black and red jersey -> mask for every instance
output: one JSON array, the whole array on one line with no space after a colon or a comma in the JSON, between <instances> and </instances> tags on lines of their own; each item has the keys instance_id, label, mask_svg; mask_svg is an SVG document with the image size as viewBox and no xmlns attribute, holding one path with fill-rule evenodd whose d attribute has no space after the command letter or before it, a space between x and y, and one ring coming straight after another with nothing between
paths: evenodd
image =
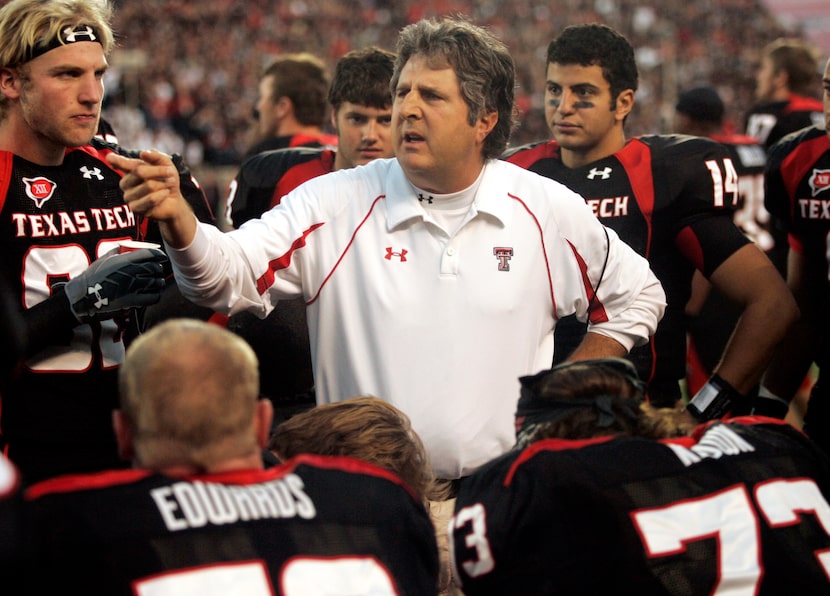
<instances>
[{"instance_id":1,"label":"black and red jersey","mask_svg":"<svg viewBox=\"0 0 830 596\"><path fill-rule=\"evenodd\" d=\"M813 280L816 285L813 289L825 304L830 303L830 255L827 242L830 231L830 141L824 127L809 127L785 137L770 149L766 180L765 202L768 210L787 232L791 248L809 258L827 264L826 275L820 280ZM830 366L830 351L824 341L822 352L815 358L820 367ZM814 322L821 327L823 337L830 337L830 318L825 310L823 320Z\"/></svg>"},{"instance_id":2,"label":"black and red jersey","mask_svg":"<svg viewBox=\"0 0 830 596\"><path fill-rule=\"evenodd\" d=\"M451 555L465 594L716 594L724 592L764 595L793 594L821 594L830 592L830 524L830 460L800 432L782 421L761 418L739 418L698 428L694 437L658 441L631 437L608 437L579 441L548 439L499 458L478 470L461 484L450 529Z\"/></svg>"},{"instance_id":3,"label":"black and red jersey","mask_svg":"<svg viewBox=\"0 0 830 596\"><path fill-rule=\"evenodd\" d=\"M287 596L314 594L435 594L437 589L438 557L433 525L423 504L397 476L370 464L346 457L301 456L275 468L176 478L135 469L51 479L28 488L26 496L31 538L32 574L26 580L33 593L142 594L271 594Z\"/></svg>"},{"instance_id":4,"label":"black and red jersey","mask_svg":"<svg viewBox=\"0 0 830 596\"><path fill-rule=\"evenodd\" d=\"M246 159L260 153L276 150L292 148L309 147L313 148L336 147L338 144L338 138L336 134L323 133L319 134L298 134L269 137L253 145L246 153L244 157Z\"/></svg>"},{"instance_id":5,"label":"black and red jersey","mask_svg":"<svg viewBox=\"0 0 830 596\"><path fill-rule=\"evenodd\" d=\"M782 271L786 260L786 239L774 225L764 205L764 173L767 157L765 148L752 136L730 133L715 135L709 137L723 145L729 153L737 175L739 199L733 218L736 225L744 234L758 245ZM693 395L706 383L717 365L742 313L741 307L730 300L713 286L708 292L696 315L689 318L690 350L687 368L687 381L689 394Z\"/></svg>"},{"instance_id":6,"label":"black and red jersey","mask_svg":"<svg viewBox=\"0 0 830 596\"><path fill-rule=\"evenodd\" d=\"M254 348L260 362L261 393L274 401L278 408L301 409L314 403L313 387L314 383L304 299L283 300L266 319L262 320L249 313L240 313L230 318L227 324L228 328L246 339ZM231 184L226 203L226 218L235 227L261 215L280 202L282 197L305 181L333 171L336 153L333 149L313 148L296 148L263 152L245 160Z\"/></svg>"},{"instance_id":7,"label":"black and red jersey","mask_svg":"<svg viewBox=\"0 0 830 596\"><path fill-rule=\"evenodd\" d=\"M748 114L746 120L746 133L756 138L768 149L783 136L809 126L822 125L824 120L823 113L823 104L820 99L796 94L791 94L786 100L760 104L753 107Z\"/></svg>"},{"instance_id":8,"label":"black and red jersey","mask_svg":"<svg viewBox=\"0 0 830 596\"><path fill-rule=\"evenodd\" d=\"M272 207L278 204L283 196L304 182L323 174L333 171L336 153L333 149L311 148L297 148L271 151L260 153L246 160L231 183L226 203L226 213L228 221L237 228L250 219L257 218Z\"/></svg>"},{"instance_id":9,"label":"black and red jersey","mask_svg":"<svg viewBox=\"0 0 830 596\"><path fill-rule=\"evenodd\" d=\"M815 328L820 339L813 357L819 369L819 377L812 389L805 421L805 430L827 449L830 449L830 394L827 371L830 366L830 314L827 307L830 302L830 250L827 245L830 234L830 141L823 126L806 128L786 136L770 148L766 180L765 201L768 210L787 232L790 249L803 255L807 262L822 267L824 274L810 279L811 290L817 302L824 306L814 309L817 320L809 321Z\"/></svg>"},{"instance_id":10,"label":"black and red jersey","mask_svg":"<svg viewBox=\"0 0 830 596\"><path fill-rule=\"evenodd\" d=\"M21 309L30 309L51 297L55 286L80 274L91 263L126 239L160 241L157 226L138 219L124 202L119 185L121 173L112 169L106 161L106 154L115 151L131 156L137 155L94 138L89 145L68 150L60 166L39 166L9 152L0 151L0 273ZM117 371L125 352L125 338L135 331L135 318L120 317L84 324L55 326L53 342L37 351L18 370L0 381L2 400L2 432L9 454L27 483L58 473L109 468L125 464L118 457L112 430L111 412L117 405ZM203 222L212 217L203 194L177 156L183 191ZM194 196L202 197L201 206Z\"/></svg>"},{"instance_id":11,"label":"black and red jersey","mask_svg":"<svg viewBox=\"0 0 830 596\"><path fill-rule=\"evenodd\" d=\"M647 382L649 399L657 405L673 405L680 396L678 381L685 376L686 329L684 308L690 296L692 275L696 267L708 277L719 265L749 241L732 222L732 213L738 202L738 185L735 165L723 145L705 138L675 135L648 135L632 139L617 153L584 166L571 169L562 164L558 143L552 141L520 147L505 154L506 160L564 184L583 196L600 220L649 261L651 268L664 287L667 299L667 308L655 334L647 345L633 349L629 356L636 364L641 378ZM565 320L557 324L555 361L566 358L580 341L585 329L581 323Z\"/></svg>"}]
</instances>

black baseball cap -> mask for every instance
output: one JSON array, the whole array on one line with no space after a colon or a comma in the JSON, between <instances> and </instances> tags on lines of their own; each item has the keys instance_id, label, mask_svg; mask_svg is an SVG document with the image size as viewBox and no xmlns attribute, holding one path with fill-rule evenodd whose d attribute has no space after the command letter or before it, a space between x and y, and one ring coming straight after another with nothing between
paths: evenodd
<instances>
[{"instance_id":1,"label":"black baseball cap","mask_svg":"<svg viewBox=\"0 0 830 596\"><path fill-rule=\"evenodd\" d=\"M718 123L722 121L724 113L724 104L717 91L712 86L698 86L683 92L679 95L675 108L677 112L684 114L695 120L707 122Z\"/></svg>"}]
</instances>

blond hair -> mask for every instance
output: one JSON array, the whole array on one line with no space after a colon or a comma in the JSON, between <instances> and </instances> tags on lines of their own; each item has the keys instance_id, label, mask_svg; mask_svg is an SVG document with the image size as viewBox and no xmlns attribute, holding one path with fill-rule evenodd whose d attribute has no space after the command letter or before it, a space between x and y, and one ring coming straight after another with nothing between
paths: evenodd
<instances>
[{"instance_id":1,"label":"blond hair","mask_svg":"<svg viewBox=\"0 0 830 596\"><path fill-rule=\"evenodd\" d=\"M107 0L13 0L0 9L0 68L19 68L25 64L37 48L41 48L57 38L62 30L68 26L73 28L84 25L90 25L95 29L105 55L110 53L114 45L114 35L111 28L112 8ZM8 99L0 94L0 122L6 117L8 110Z\"/></svg>"},{"instance_id":2,"label":"blond hair","mask_svg":"<svg viewBox=\"0 0 830 596\"><path fill-rule=\"evenodd\" d=\"M154 327L134 341L119 372L119 382L121 409L132 433L136 462L139 466L156 469L178 465L190 465L202 469L210 469L218 462L259 451L254 421L259 392L259 376L257 359L251 347L240 337L224 328L194 319L171 319Z\"/></svg>"}]
</instances>

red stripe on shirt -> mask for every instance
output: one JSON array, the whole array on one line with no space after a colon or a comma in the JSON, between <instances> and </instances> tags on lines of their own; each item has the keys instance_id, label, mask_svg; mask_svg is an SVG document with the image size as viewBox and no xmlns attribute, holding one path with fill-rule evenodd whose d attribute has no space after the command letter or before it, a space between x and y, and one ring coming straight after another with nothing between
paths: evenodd
<instances>
[{"instance_id":1,"label":"red stripe on shirt","mask_svg":"<svg viewBox=\"0 0 830 596\"><path fill-rule=\"evenodd\" d=\"M597 298L595 290L589 278L587 271L587 266L585 262L574 245L568 241L568 243L572 250L579 266L582 277L584 287L589 300L589 318L590 322L595 324L609 321L608 316L601 301ZM597 288L603 279L600 278ZM611 250L609 246L606 250Z\"/></svg>"},{"instance_id":2,"label":"red stripe on shirt","mask_svg":"<svg viewBox=\"0 0 830 596\"><path fill-rule=\"evenodd\" d=\"M290 265L291 259L295 251L305 246L307 237L313 232L325 224L323 223L318 223L305 230L301 236L297 238L286 253L276 259L271 261L267 270L257 281L257 289L260 295L264 294L271 285L273 285L277 271L287 268Z\"/></svg>"},{"instance_id":3,"label":"red stripe on shirt","mask_svg":"<svg viewBox=\"0 0 830 596\"><path fill-rule=\"evenodd\" d=\"M323 288L334 274L338 267L353 244L358 233L362 227L372 214L374 208L381 199L385 199L385 195L379 195L372 203L367 213L353 233L348 243L332 269L323 281L315 294L307 303L309 305L317 300Z\"/></svg>"}]
</instances>

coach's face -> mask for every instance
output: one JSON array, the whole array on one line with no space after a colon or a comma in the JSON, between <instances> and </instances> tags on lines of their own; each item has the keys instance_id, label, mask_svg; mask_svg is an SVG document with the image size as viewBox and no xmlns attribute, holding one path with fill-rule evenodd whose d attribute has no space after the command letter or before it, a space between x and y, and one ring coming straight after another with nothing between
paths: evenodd
<instances>
[{"instance_id":1,"label":"coach's face","mask_svg":"<svg viewBox=\"0 0 830 596\"><path fill-rule=\"evenodd\" d=\"M413 55L403 67L394 92L392 117L393 129L393 144L396 155L409 180L418 187L437 194L445 194L465 189L475 181L483 166L482 152L484 140L498 120L497 112L484 115L471 124L469 118L469 109L461 94L456 72L448 65L436 65L420 55Z\"/></svg>"}]
</instances>

